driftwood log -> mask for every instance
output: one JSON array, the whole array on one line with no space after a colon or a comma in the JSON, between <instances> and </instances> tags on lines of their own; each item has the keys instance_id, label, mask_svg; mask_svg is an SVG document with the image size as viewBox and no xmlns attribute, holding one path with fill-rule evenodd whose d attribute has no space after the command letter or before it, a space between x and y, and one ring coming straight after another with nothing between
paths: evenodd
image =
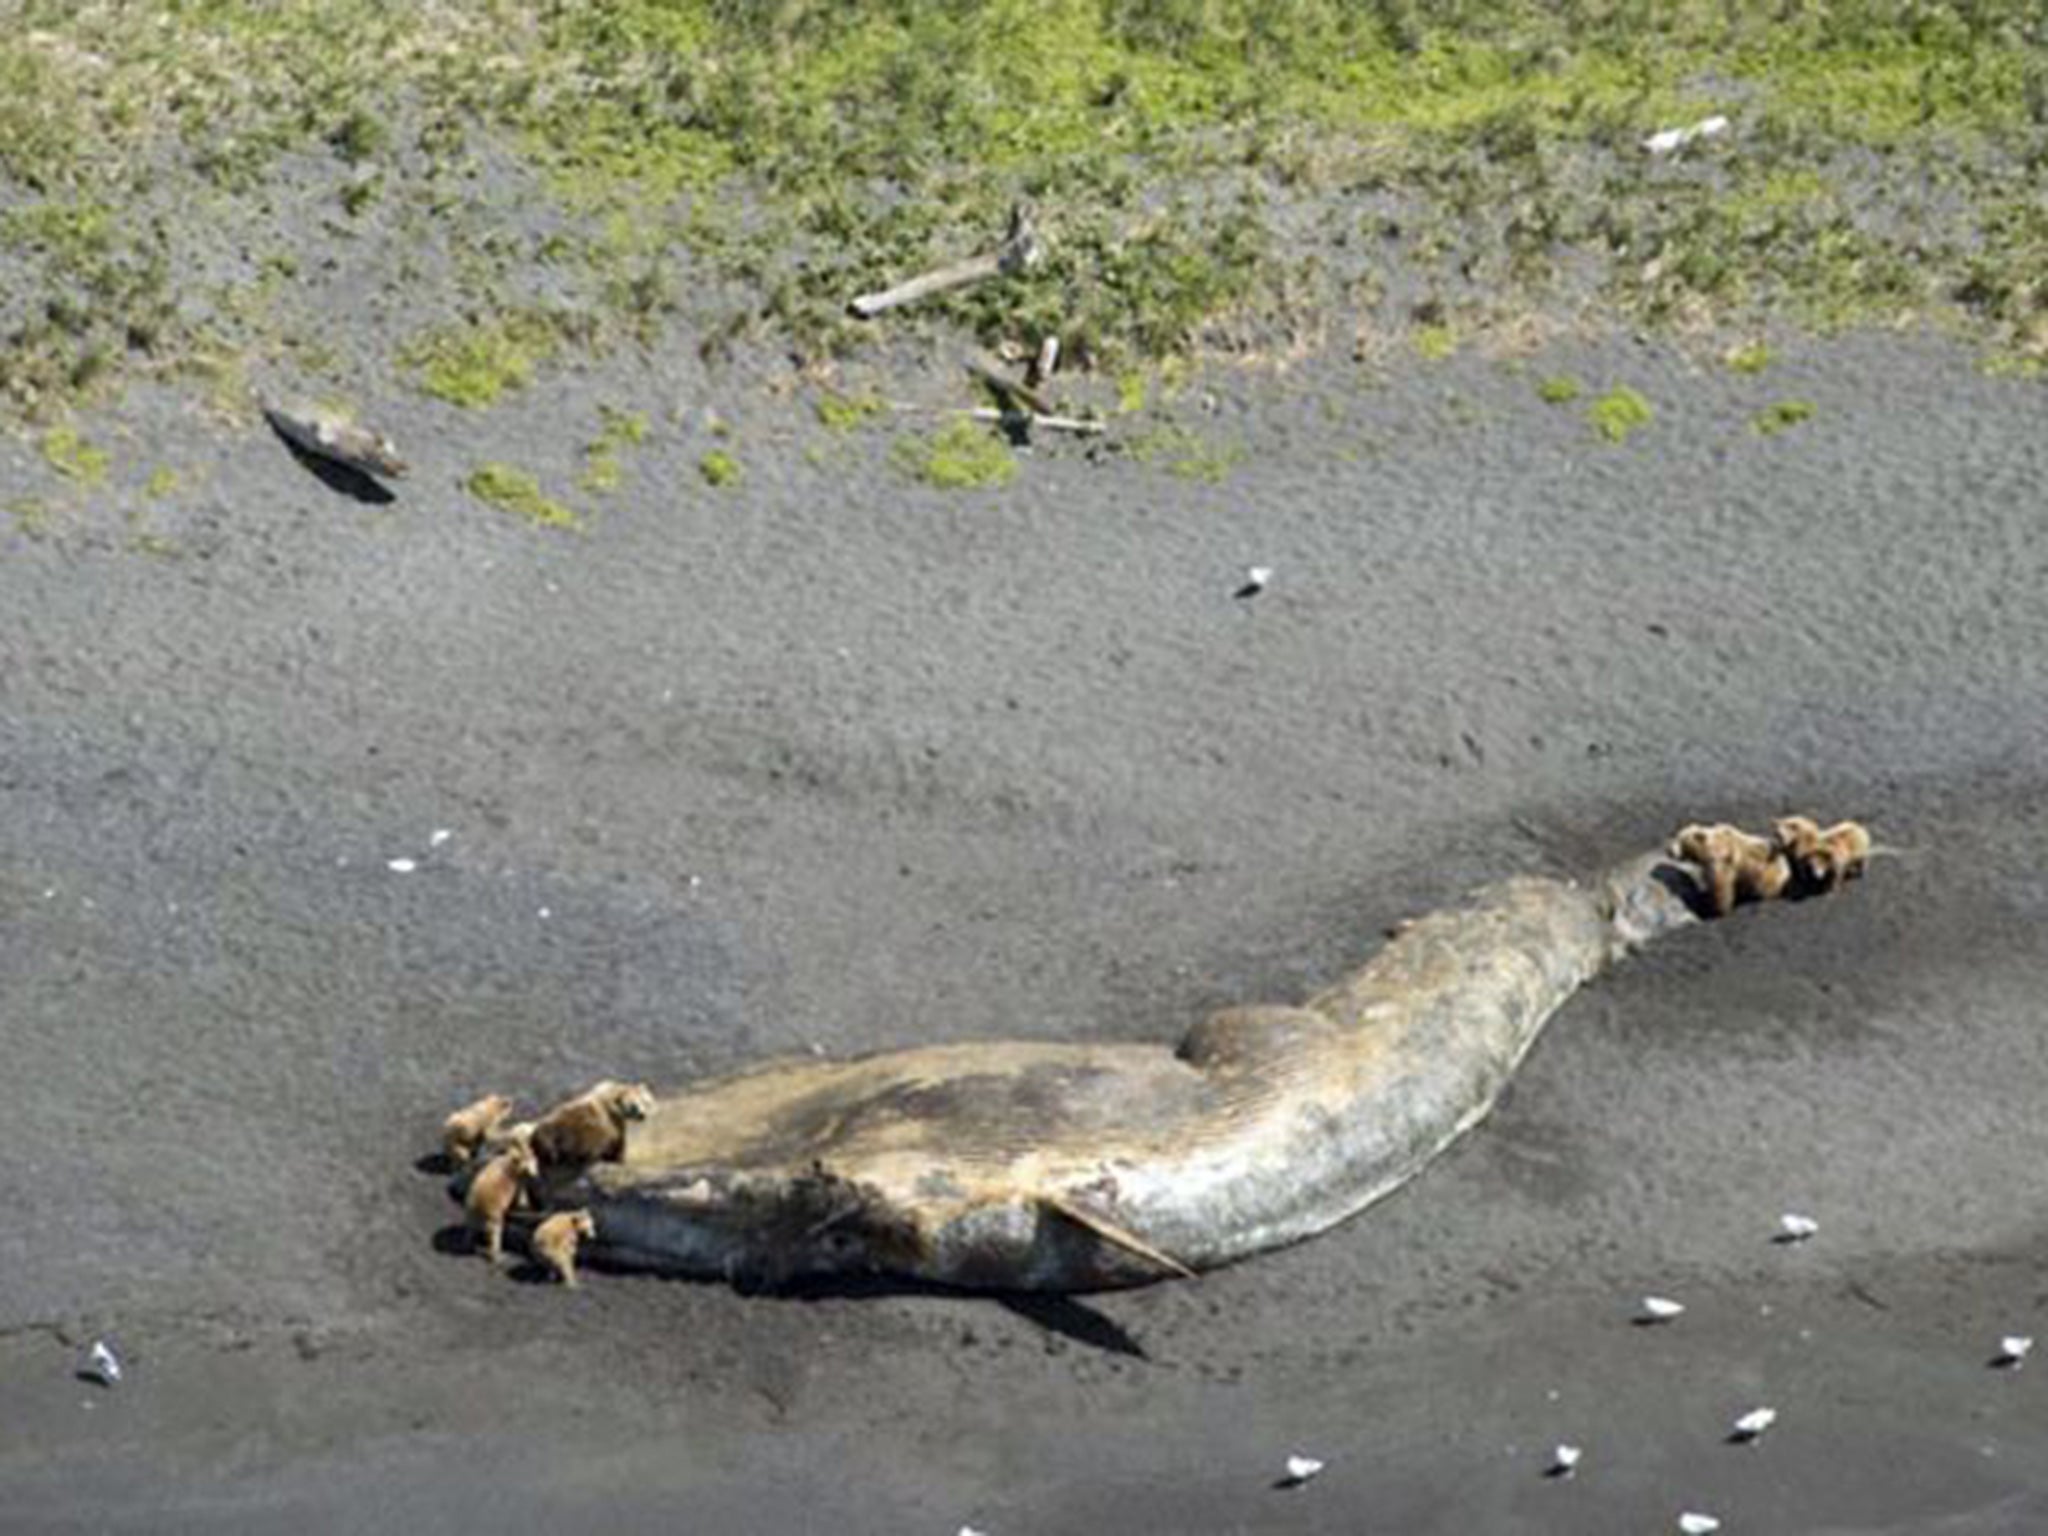
<instances>
[{"instance_id":1,"label":"driftwood log","mask_svg":"<svg viewBox=\"0 0 2048 1536\"><path fill-rule=\"evenodd\" d=\"M887 311L998 275L1015 275L1028 270L1042 260L1044 249L1027 208L1021 204L1012 208L1008 233L998 249L918 276L882 291L858 296L849 302L849 311L858 318L869 319Z\"/></svg>"}]
</instances>

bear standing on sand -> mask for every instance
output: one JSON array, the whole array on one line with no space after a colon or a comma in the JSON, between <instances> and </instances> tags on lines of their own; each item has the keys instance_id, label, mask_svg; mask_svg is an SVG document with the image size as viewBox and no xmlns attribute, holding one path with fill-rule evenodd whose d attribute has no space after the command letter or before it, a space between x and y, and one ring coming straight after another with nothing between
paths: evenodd
<instances>
[{"instance_id":1,"label":"bear standing on sand","mask_svg":"<svg viewBox=\"0 0 2048 1536\"><path fill-rule=\"evenodd\" d=\"M1773 823L1774 837L1802 879L1815 889L1826 890L1862 875L1868 860L1876 850L1870 832L1858 822L1844 821L1824 829L1807 817L1787 816Z\"/></svg>"},{"instance_id":2,"label":"bear standing on sand","mask_svg":"<svg viewBox=\"0 0 2048 1536\"><path fill-rule=\"evenodd\" d=\"M534 1125L530 1144L544 1167L572 1167L600 1161L618 1161L623 1153L627 1123L645 1119L654 1109L655 1097L647 1085L604 1080L551 1110Z\"/></svg>"},{"instance_id":3,"label":"bear standing on sand","mask_svg":"<svg viewBox=\"0 0 2048 1536\"><path fill-rule=\"evenodd\" d=\"M576 1259L580 1241L596 1237L595 1220L588 1210L559 1211L543 1220L533 1233L530 1250L534 1259L551 1269L565 1288L577 1288Z\"/></svg>"},{"instance_id":4,"label":"bear standing on sand","mask_svg":"<svg viewBox=\"0 0 2048 1536\"><path fill-rule=\"evenodd\" d=\"M467 1166L511 1112L514 1101L502 1095L490 1093L446 1117L443 1128L443 1146L449 1167L458 1168Z\"/></svg>"},{"instance_id":5,"label":"bear standing on sand","mask_svg":"<svg viewBox=\"0 0 2048 1536\"><path fill-rule=\"evenodd\" d=\"M483 1232L486 1257L494 1264L501 1262L504 1224L509 1213L526 1195L528 1181L539 1178L540 1166L531 1147L515 1142L488 1162L471 1180L463 1202L470 1226Z\"/></svg>"},{"instance_id":6,"label":"bear standing on sand","mask_svg":"<svg viewBox=\"0 0 2048 1536\"><path fill-rule=\"evenodd\" d=\"M1712 916L1726 916L1739 901L1768 901L1785 893L1794 872L1783 847L1777 842L1747 834L1735 826L1691 824L1681 829L1668 847L1669 856L1692 863L1705 873L1706 892Z\"/></svg>"}]
</instances>

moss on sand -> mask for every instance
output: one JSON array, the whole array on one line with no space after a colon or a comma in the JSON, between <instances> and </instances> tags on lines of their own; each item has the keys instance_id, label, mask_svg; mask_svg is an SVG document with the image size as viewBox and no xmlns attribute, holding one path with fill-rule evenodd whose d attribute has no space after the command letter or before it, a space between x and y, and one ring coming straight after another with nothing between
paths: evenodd
<instances>
[{"instance_id":1,"label":"moss on sand","mask_svg":"<svg viewBox=\"0 0 2048 1536\"><path fill-rule=\"evenodd\" d=\"M486 504L538 527L560 530L580 530L584 521L574 510L544 495L535 476L502 463L488 463L475 470L466 480L466 487L472 495Z\"/></svg>"},{"instance_id":2,"label":"moss on sand","mask_svg":"<svg viewBox=\"0 0 2048 1536\"><path fill-rule=\"evenodd\" d=\"M1812 419L1816 412L1816 406L1810 401L1794 399L1776 402L1756 414L1752 419L1753 426L1760 435L1774 436Z\"/></svg>"},{"instance_id":3,"label":"moss on sand","mask_svg":"<svg viewBox=\"0 0 2048 1536\"><path fill-rule=\"evenodd\" d=\"M467 409L489 407L507 393L530 385L539 366L554 355L560 343L556 327L544 316L532 313L509 313L486 321L432 331L415 339L405 351L405 361L415 370L420 387L429 394Z\"/></svg>"},{"instance_id":4,"label":"moss on sand","mask_svg":"<svg viewBox=\"0 0 2048 1536\"><path fill-rule=\"evenodd\" d=\"M41 453L50 467L65 478L86 487L98 486L105 480L110 461L106 452L86 439L70 423L49 428L41 440Z\"/></svg>"},{"instance_id":5,"label":"moss on sand","mask_svg":"<svg viewBox=\"0 0 2048 1536\"><path fill-rule=\"evenodd\" d=\"M700 475L707 484L715 488L724 488L738 483L743 474L742 466L734 456L722 449L712 449L700 458L698 467Z\"/></svg>"},{"instance_id":6,"label":"moss on sand","mask_svg":"<svg viewBox=\"0 0 2048 1536\"><path fill-rule=\"evenodd\" d=\"M945 424L935 432L904 437L893 446L891 456L898 467L913 478L940 489L980 489L1004 485L1014 479L1018 468L1016 459L991 430L964 417Z\"/></svg>"},{"instance_id":7,"label":"moss on sand","mask_svg":"<svg viewBox=\"0 0 2048 1536\"><path fill-rule=\"evenodd\" d=\"M1619 444L1624 442L1634 433L1650 424L1654 417L1654 410L1646 398L1633 388L1624 385L1614 387L1593 402L1587 412L1587 419L1597 433L1608 442Z\"/></svg>"}]
</instances>

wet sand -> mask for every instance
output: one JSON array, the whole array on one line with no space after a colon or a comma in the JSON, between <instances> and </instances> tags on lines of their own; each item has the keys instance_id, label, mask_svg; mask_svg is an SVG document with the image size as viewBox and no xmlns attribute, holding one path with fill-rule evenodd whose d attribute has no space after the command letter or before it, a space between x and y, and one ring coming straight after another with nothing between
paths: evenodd
<instances>
[{"instance_id":1,"label":"wet sand","mask_svg":"<svg viewBox=\"0 0 2048 1536\"><path fill-rule=\"evenodd\" d=\"M888 428L834 435L756 378L675 361L588 367L484 416L372 396L416 471L386 507L337 496L259 430L224 430L174 396L137 391L96 426L117 472L41 533L0 532L0 1112L16 1153L0 1247L0 1528L27 1530L458 1530L498 1517L633 1531L1657 1531L1697 1508L1742 1532L2006 1532L2048 1528L2048 1367L1990 1369L2001 1333L2048 1333L2046 802L2048 578L2040 385L1986 378L1937 341L1790 342L1753 378L1659 345L1561 347L1520 368L1466 356L1371 387L1346 363L1205 376L1163 411L1239 461L1218 484L1075 442L1035 449L1008 489L953 495L910 485L888 462ZM1840 898L1734 920L1651 953L1564 1009L1496 1115L1399 1196L1325 1238L1188 1283L1054 1304L908 1293L789 1298L617 1275L570 1296L463 1256L439 1182L413 1168L446 1110L488 1086L537 1102L603 1074L675 1083L772 1053L984 1037L1166 1038L1223 1003L1293 998L1371 950L1385 926L1504 873L1590 871L1695 818L1758 820L1788 808L1867 819L1904 852ZM466 497L460 477L495 456L571 481L602 402L649 410L655 427L580 535L533 530ZM1534 389L1557 371L1641 390L1656 420L1616 447ZM77 1344L105 1333L130 1363L116 1391L76 1381ZM710 406L746 478L715 492L697 474ZM1767 438L1751 416L1788 397L1812 401L1812 420ZM1760 1445L1724 1444L1733 1417L1763 1403L1782 1415ZM1646 1291L1687 1303L1668 1328L1628 1321ZM156 506L139 482L169 460L190 489ZM1273 1487L1292 1451L1329 1464L1306 1488ZM1808 1244L1769 1241L1784 1210L1821 1221ZM30 486L43 467L8 439L0 477ZM1557 1441L1586 1451L1569 1482L1541 1475ZM1231 597L1250 565L1275 568L1257 599Z\"/></svg>"}]
</instances>

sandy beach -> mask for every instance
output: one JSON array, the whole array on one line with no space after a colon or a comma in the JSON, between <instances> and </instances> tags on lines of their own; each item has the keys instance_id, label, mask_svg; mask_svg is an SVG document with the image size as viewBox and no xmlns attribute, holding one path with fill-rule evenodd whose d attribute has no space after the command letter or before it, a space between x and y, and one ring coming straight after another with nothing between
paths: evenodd
<instances>
[{"instance_id":1,"label":"sandy beach","mask_svg":"<svg viewBox=\"0 0 2048 1536\"><path fill-rule=\"evenodd\" d=\"M2048 1333L2048 1222L2044 1222L2048 623L2040 385L1988 377L1939 339L1785 341L1766 374L1737 374L1672 342L1563 343L1520 363L1463 354L1373 382L1339 359L1199 372L1152 414L1227 450L1226 474L1183 474L1129 443L1041 441L1006 487L946 494L900 473L885 428L834 434L757 377L663 354L588 363L482 417L398 395L359 403L400 436L414 470L387 505L336 495L259 427L224 428L174 391L137 386L94 423L118 464L174 461L191 490L166 514L117 475L36 535L0 532L0 1111L15 1149L0 1245L0 1528L25 1531L467 1530L492 1521L694 1532L1656 1532L1699 1510L1736 1533L2021 1532L2048 1526L2048 1377L1988 1365L2001 1335ZM540 1102L604 1074L676 1084L770 1054L985 1037L1165 1039L1223 1003L1294 998L1371 951L1388 925L1514 871L1587 873L1697 818L1759 821L1787 808L1866 818L1899 853L1842 896L1693 933L1585 992L1558 1016L1497 1114L1393 1200L1322 1239L1189 1282L1056 1303L898 1292L795 1298L604 1273L571 1295L464 1255L440 1181L415 1170L443 1113L486 1087ZM576 533L531 527L463 493L462 471L498 454L569 476L605 402L652 403L650 430ZM1655 419L1617 445L1536 388L1554 374L1640 391ZM118 1389L78 1380L80 1348L105 1336L127 1363ZM1781 1417L1757 1445L1724 1443L1736 1415L1767 1404ZM1756 413L1790 396L1813 407L1790 431L1758 432ZM1630 1322L1653 1292L1688 1308L1663 1328ZM747 472L714 488L699 467L715 442ZM1306 1487L1275 1487L1291 1453L1327 1463ZM0 471L28 485L46 468L10 441ZM1821 1223L1808 1243L1771 1242L1783 1211ZM1558 1442L1584 1448L1574 1478L1543 1476Z\"/></svg>"}]
</instances>

